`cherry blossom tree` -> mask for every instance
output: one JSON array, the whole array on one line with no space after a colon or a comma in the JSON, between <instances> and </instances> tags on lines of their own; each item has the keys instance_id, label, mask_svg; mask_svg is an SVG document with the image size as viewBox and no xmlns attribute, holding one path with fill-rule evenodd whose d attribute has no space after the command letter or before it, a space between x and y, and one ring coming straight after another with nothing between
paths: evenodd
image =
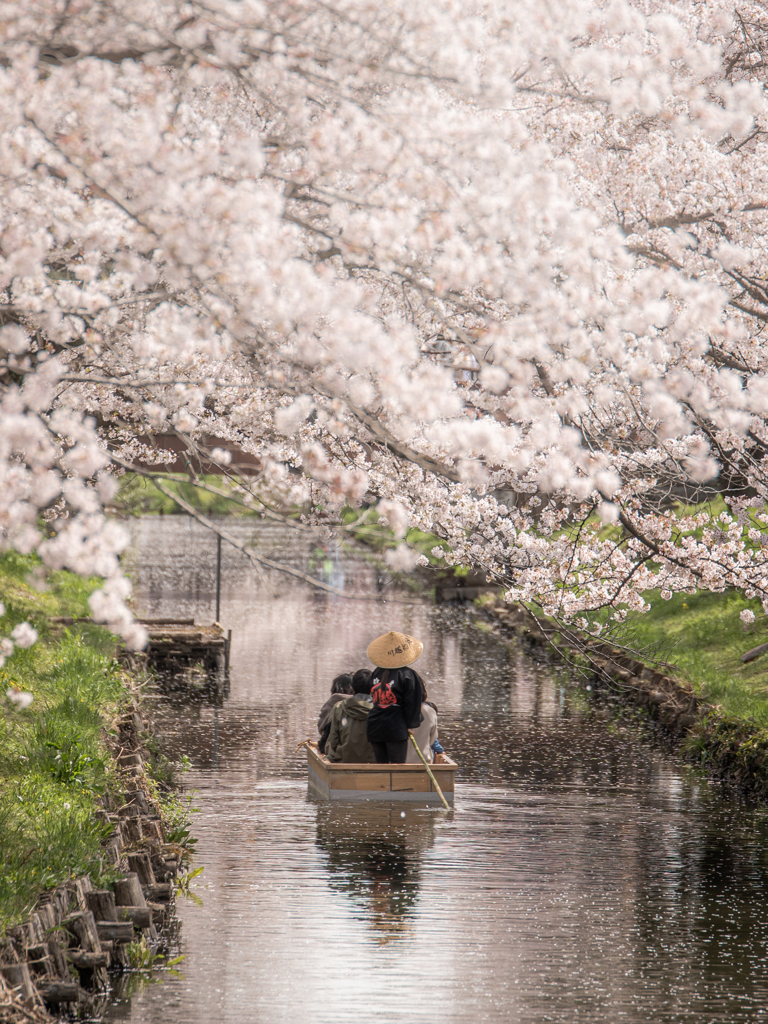
<instances>
[{"instance_id":1,"label":"cherry blossom tree","mask_svg":"<svg viewBox=\"0 0 768 1024\"><path fill-rule=\"evenodd\" d=\"M768 15L762 3L557 0L374 2L370 0L31 0L0 4L0 290L0 527L4 544L40 554L46 565L104 576L93 614L138 645L143 638L123 603L130 592L117 563L126 532L103 513L125 468L150 475L163 487L162 463L178 471L215 462L240 500L278 518L301 506L305 524L335 524L342 506L374 506L402 541L410 524L447 540L449 562L478 565L504 584L510 597L589 628L596 609L644 609L643 592L738 588L768 605L767 455L768 191L764 87ZM393 568L411 569L417 557L404 541L387 555ZM247 453L248 476L231 463L233 450Z\"/></svg>"}]
</instances>

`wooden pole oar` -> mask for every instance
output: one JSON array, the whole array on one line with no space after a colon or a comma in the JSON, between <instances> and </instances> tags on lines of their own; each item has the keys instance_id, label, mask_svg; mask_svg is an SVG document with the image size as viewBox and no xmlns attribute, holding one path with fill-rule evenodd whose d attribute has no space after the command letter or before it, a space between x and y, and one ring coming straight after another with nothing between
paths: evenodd
<instances>
[{"instance_id":1,"label":"wooden pole oar","mask_svg":"<svg viewBox=\"0 0 768 1024\"><path fill-rule=\"evenodd\" d=\"M409 732L409 736L419 757L427 771L428 775L438 794L445 808L450 811L450 807L425 758L413 734Z\"/></svg>"}]
</instances>

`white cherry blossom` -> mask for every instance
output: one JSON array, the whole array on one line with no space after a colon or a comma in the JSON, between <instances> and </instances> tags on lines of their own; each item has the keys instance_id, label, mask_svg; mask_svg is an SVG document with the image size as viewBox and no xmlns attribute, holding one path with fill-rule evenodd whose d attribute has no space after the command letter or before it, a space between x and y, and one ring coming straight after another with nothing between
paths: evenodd
<instances>
[{"instance_id":1,"label":"white cherry blossom","mask_svg":"<svg viewBox=\"0 0 768 1024\"><path fill-rule=\"evenodd\" d=\"M127 536L101 512L115 494L111 473L217 463L245 501L279 516L302 506L305 526L333 526L344 504L374 506L401 540L410 526L433 532L448 543L447 564L474 564L504 583L509 594L571 622L605 606L643 610L645 591L741 590L768 605L768 383L768 290L768 146L763 78L768 36L759 3L565 0L503 0L468 10L450 0L298 0L269 2L101 0L81 6L42 1L0 7L0 543L39 554L47 566L103 576L105 587L92 598L93 615L137 645L144 639L127 611L119 561ZM416 556L401 542L388 556L394 568L411 568ZM249 475L238 476L238 451L249 459Z\"/></svg>"}]
</instances>

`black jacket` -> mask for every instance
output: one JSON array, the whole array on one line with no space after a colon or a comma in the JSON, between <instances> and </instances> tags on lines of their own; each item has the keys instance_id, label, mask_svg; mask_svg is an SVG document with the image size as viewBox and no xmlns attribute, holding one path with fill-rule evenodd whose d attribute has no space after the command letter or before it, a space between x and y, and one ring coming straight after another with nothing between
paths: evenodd
<instances>
[{"instance_id":1,"label":"black jacket","mask_svg":"<svg viewBox=\"0 0 768 1024\"><path fill-rule=\"evenodd\" d=\"M421 706L423 695L422 683L418 674L408 667L387 670L377 667L373 673L371 697L374 705L368 717L367 728L367 737L370 742L396 742L408 739L408 729L415 729L422 721Z\"/></svg>"}]
</instances>

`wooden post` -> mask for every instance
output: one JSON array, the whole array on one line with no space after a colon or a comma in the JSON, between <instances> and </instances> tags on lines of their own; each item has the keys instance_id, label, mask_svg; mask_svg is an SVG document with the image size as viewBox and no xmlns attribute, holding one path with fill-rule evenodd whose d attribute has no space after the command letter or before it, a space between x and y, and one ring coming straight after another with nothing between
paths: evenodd
<instances>
[{"instance_id":1,"label":"wooden post","mask_svg":"<svg viewBox=\"0 0 768 1024\"><path fill-rule=\"evenodd\" d=\"M144 852L126 854L129 866L131 872L135 872L142 887L147 886L154 885L156 880L148 853Z\"/></svg>"},{"instance_id":2,"label":"wooden post","mask_svg":"<svg viewBox=\"0 0 768 1024\"><path fill-rule=\"evenodd\" d=\"M116 942L130 943L134 937L134 924L132 920L121 922L97 922L96 926L98 931L99 937ZM134 908L138 910L144 910L149 915L148 908Z\"/></svg>"},{"instance_id":3,"label":"wooden post","mask_svg":"<svg viewBox=\"0 0 768 1024\"><path fill-rule=\"evenodd\" d=\"M114 894L111 890L92 890L86 894L88 908L93 914L96 921L114 922L118 922Z\"/></svg>"},{"instance_id":4,"label":"wooden post","mask_svg":"<svg viewBox=\"0 0 768 1024\"><path fill-rule=\"evenodd\" d=\"M37 988L44 1002L51 1004L58 1004L64 1002L78 1002L79 988L78 982L53 980L49 980L38 984Z\"/></svg>"},{"instance_id":5,"label":"wooden post","mask_svg":"<svg viewBox=\"0 0 768 1024\"><path fill-rule=\"evenodd\" d=\"M11 987L18 990L21 996L30 1006L34 1005L35 991L27 963L19 963L21 964L3 965L0 969L0 973Z\"/></svg>"},{"instance_id":6,"label":"wooden post","mask_svg":"<svg viewBox=\"0 0 768 1024\"><path fill-rule=\"evenodd\" d=\"M152 913L149 907L144 908L138 907L120 907L117 912L121 921L126 922L130 922L137 928L141 929L150 927L152 923Z\"/></svg>"},{"instance_id":7,"label":"wooden post","mask_svg":"<svg viewBox=\"0 0 768 1024\"><path fill-rule=\"evenodd\" d=\"M66 955L69 962L77 968L90 971L108 967L110 956L103 948L97 952L80 949L69 949ZM118 927L116 923L108 922L104 927Z\"/></svg>"},{"instance_id":8,"label":"wooden post","mask_svg":"<svg viewBox=\"0 0 768 1024\"><path fill-rule=\"evenodd\" d=\"M228 629L227 634L225 650L224 673L224 682L225 686L229 682L230 662L230 655L232 630Z\"/></svg>"},{"instance_id":9,"label":"wooden post","mask_svg":"<svg viewBox=\"0 0 768 1024\"><path fill-rule=\"evenodd\" d=\"M129 906L146 907L146 901L136 872L129 872L124 878L116 880L114 884L115 899L117 906Z\"/></svg>"},{"instance_id":10,"label":"wooden post","mask_svg":"<svg viewBox=\"0 0 768 1024\"><path fill-rule=\"evenodd\" d=\"M82 949L87 951L102 952L95 920L91 911L76 911L68 916L62 923L68 932L77 938Z\"/></svg>"},{"instance_id":11,"label":"wooden post","mask_svg":"<svg viewBox=\"0 0 768 1024\"><path fill-rule=\"evenodd\" d=\"M222 542L221 535L217 533L217 555L216 578L216 602L215 621L219 623L220 617L221 578L222 550Z\"/></svg>"}]
</instances>

